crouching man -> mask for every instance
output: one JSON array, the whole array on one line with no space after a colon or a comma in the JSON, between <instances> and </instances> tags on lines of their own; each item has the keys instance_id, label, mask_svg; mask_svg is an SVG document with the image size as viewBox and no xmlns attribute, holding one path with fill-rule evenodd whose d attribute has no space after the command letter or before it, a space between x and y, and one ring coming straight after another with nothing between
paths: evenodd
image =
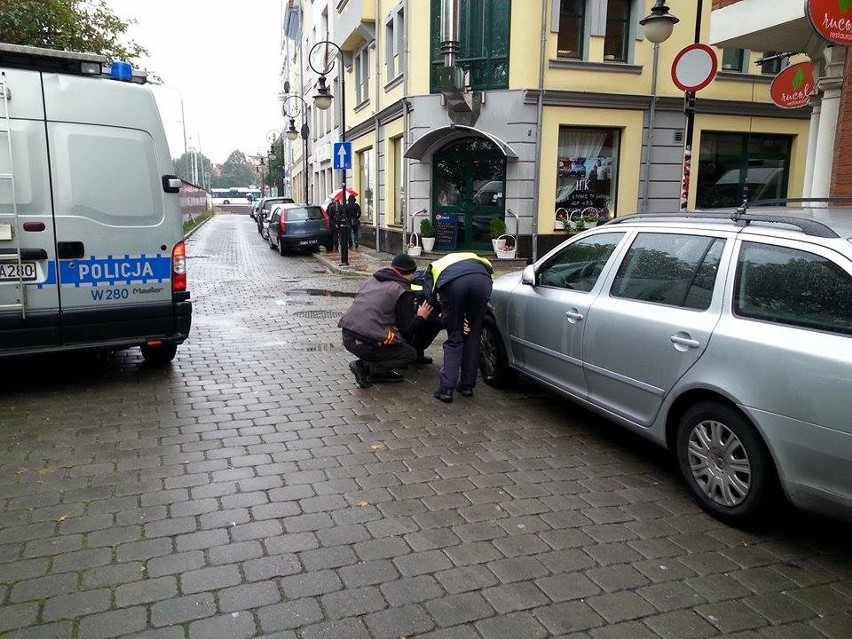
<instances>
[{"instance_id":1,"label":"crouching man","mask_svg":"<svg viewBox=\"0 0 852 639\"><path fill-rule=\"evenodd\" d=\"M396 369L406 368L417 360L418 352L411 344L423 329L432 311L431 305L425 302L417 307L410 286L416 270L416 264L410 256L401 253L394 258L390 267L379 269L364 283L354 299L352 305L339 321L344 347L359 359L349 365L359 387L366 388L375 383L401 382L404 376Z\"/></svg>"}]
</instances>

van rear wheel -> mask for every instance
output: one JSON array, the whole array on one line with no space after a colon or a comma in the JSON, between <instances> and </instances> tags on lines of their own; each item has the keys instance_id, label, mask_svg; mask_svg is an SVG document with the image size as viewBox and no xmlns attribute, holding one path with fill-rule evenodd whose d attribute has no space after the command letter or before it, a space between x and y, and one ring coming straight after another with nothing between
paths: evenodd
<instances>
[{"instance_id":1,"label":"van rear wheel","mask_svg":"<svg viewBox=\"0 0 852 639\"><path fill-rule=\"evenodd\" d=\"M173 343L164 343L154 346L145 345L141 346L141 353L145 362L151 365L160 366L168 364L173 360L176 354L177 344Z\"/></svg>"}]
</instances>

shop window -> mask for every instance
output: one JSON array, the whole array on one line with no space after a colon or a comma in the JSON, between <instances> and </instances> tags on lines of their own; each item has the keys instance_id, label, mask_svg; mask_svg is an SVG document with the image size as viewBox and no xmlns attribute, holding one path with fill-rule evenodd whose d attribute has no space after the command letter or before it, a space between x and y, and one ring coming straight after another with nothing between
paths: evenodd
<instances>
[{"instance_id":1,"label":"shop window","mask_svg":"<svg viewBox=\"0 0 852 639\"><path fill-rule=\"evenodd\" d=\"M604 59L608 61L617 61L626 62L629 55L631 7L633 0L607 0L606 27L604 46Z\"/></svg>"},{"instance_id":2,"label":"shop window","mask_svg":"<svg viewBox=\"0 0 852 639\"><path fill-rule=\"evenodd\" d=\"M723 49L722 62L722 69L726 71L741 72L744 70L745 53L745 49L728 48Z\"/></svg>"},{"instance_id":3,"label":"shop window","mask_svg":"<svg viewBox=\"0 0 852 639\"><path fill-rule=\"evenodd\" d=\"M786 197L790 162L791 137L787 136L709 132L701 133L701 140L696 195L696 205L700 208L733 207L741 204L745 198L750 202Z\"/></svg>"},{"instance_id":4,"label":"shop window","mask_svg":"<svg viewBox=\"0 0 852 639\"><path fill-rule=\"evenodd\" d=\"M508 88L509 60L509 45L511 4L510 0L460 0L459 20L460 24L460 50L456 62L457 66L469 73L471 88L479 90ZM433 92L437 92L438 87L436 79L437 69L444 66L440 45L441 29L441 0L431 0L431 84Z\"/></svg>"},{"instance_id":5,"label":"shop window","mask_svg":"<svg viewBox=\"0 0 852 639\"><path fill-rule=\"evenodd\" d=\"M373 174L373 149L367 149L357 154L358 160L357 164L358 168L358 175L359 179L357 188L361 195L360 199L362 207L362 222L369 224L373 224L373 206L374 202L373 198L374 192L372 186L373 182L372 178Z\"/></svg>"},{"instance_id":6,"label":"shop window","mask_svg":"<svg viewBox=\"0 0 852 639\"><path fill-rule=\"evenodd\" d=\"M554 230L564 230L584 215L608 220L614 214L619 153L621 132L617 129L589 128L562 126L559 131L559 139L557 165L557 186L555 198L555 215Z\"/></svg>"}]
</instances>

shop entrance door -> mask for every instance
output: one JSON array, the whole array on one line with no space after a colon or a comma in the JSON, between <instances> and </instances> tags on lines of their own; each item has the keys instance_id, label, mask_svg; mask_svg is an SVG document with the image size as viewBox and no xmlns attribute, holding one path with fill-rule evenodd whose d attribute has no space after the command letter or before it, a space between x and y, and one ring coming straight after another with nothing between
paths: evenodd
<instances>
[{"instance_id":1,"label":"shop entrance door","mask_svg":"<svg viewBox=\"0 0 852 639\"><path fill-rule=\"evenodd\" d=\"M458 216L457 249L462 250L483 251L492 249L490 231L491 220L496 217L505 220L505 189L506 157L494 143L484 138L465 138L450 143L435 153L433 158L432 207L433 214L454 214Z\"/></svg>"}]
</instances>

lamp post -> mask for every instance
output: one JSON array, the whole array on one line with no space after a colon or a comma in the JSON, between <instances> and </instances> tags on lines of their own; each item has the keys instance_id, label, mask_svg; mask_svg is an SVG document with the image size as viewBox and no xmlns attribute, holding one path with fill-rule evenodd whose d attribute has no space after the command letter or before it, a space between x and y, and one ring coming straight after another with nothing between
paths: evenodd
<instances>
[{"instance_id":1,"label":"lamp post","mask_svg":"<svg viewBox=\"0 0 852 639\"><path fill-rule=\"evenodd\" d=\"M310 68L319 75L317 86L317 94L313 96L314 103L317 108L324 110L328 109L332 106L333 97L326 84L326 76L333 68L337 54L341 59L341 67L343 53L339 46L328 40L317 42L311 49L308 58ZM348 266L348 245L350 234L348 217L345 213L340 216L340 263ZM345 142L346 129L345 122L345 82L344 73L340 73L341 104L340 115L340 142ZM347 190L346 185L346 168L341 168L341 199L345 206ZM316 68L315 63L315 53L322 53L322 68ZM336 55L329 60L329 47L333 47L336 51Z\"/></svg>"},{"instance_id":2,"label":"lamp post","mask_svg":"<svg viewBox=\"0 0 852 639\"><path fill-rule=\"evenodd\" d=\"M304 202L307 204L309 200L308 191L308 138L310 131L307 121L307 103L301 96L295 95L290 95L283 99L282 111L283 115L289 119L289 126L286 132L287 137L291 142L296 140L300 134L303 142L303 153L302 157L304 178ZM295 123L295 116L298 115L298 110L288 110L288 102L295 99L299 100L303 106L302 115L303 121L300 132L296 130Z\"/></svg>"},{"instance_id":3,"label":"lamp post","mask_svg":"<svg viewBox=\"0 0 852 639\"><path fill-rule=\"evenodd\" d=\"M649 191L651 164L657 100L657 84L659 57L659 46L671 36L674 25L680 20L671 14L669 8L665 4L664 0L658 0L649 15L639 21L644 28L646 39L653 44L651 99L649 114L646 163L643 185L642 212L647 212Z\"/></svg>"}]
</instances>

